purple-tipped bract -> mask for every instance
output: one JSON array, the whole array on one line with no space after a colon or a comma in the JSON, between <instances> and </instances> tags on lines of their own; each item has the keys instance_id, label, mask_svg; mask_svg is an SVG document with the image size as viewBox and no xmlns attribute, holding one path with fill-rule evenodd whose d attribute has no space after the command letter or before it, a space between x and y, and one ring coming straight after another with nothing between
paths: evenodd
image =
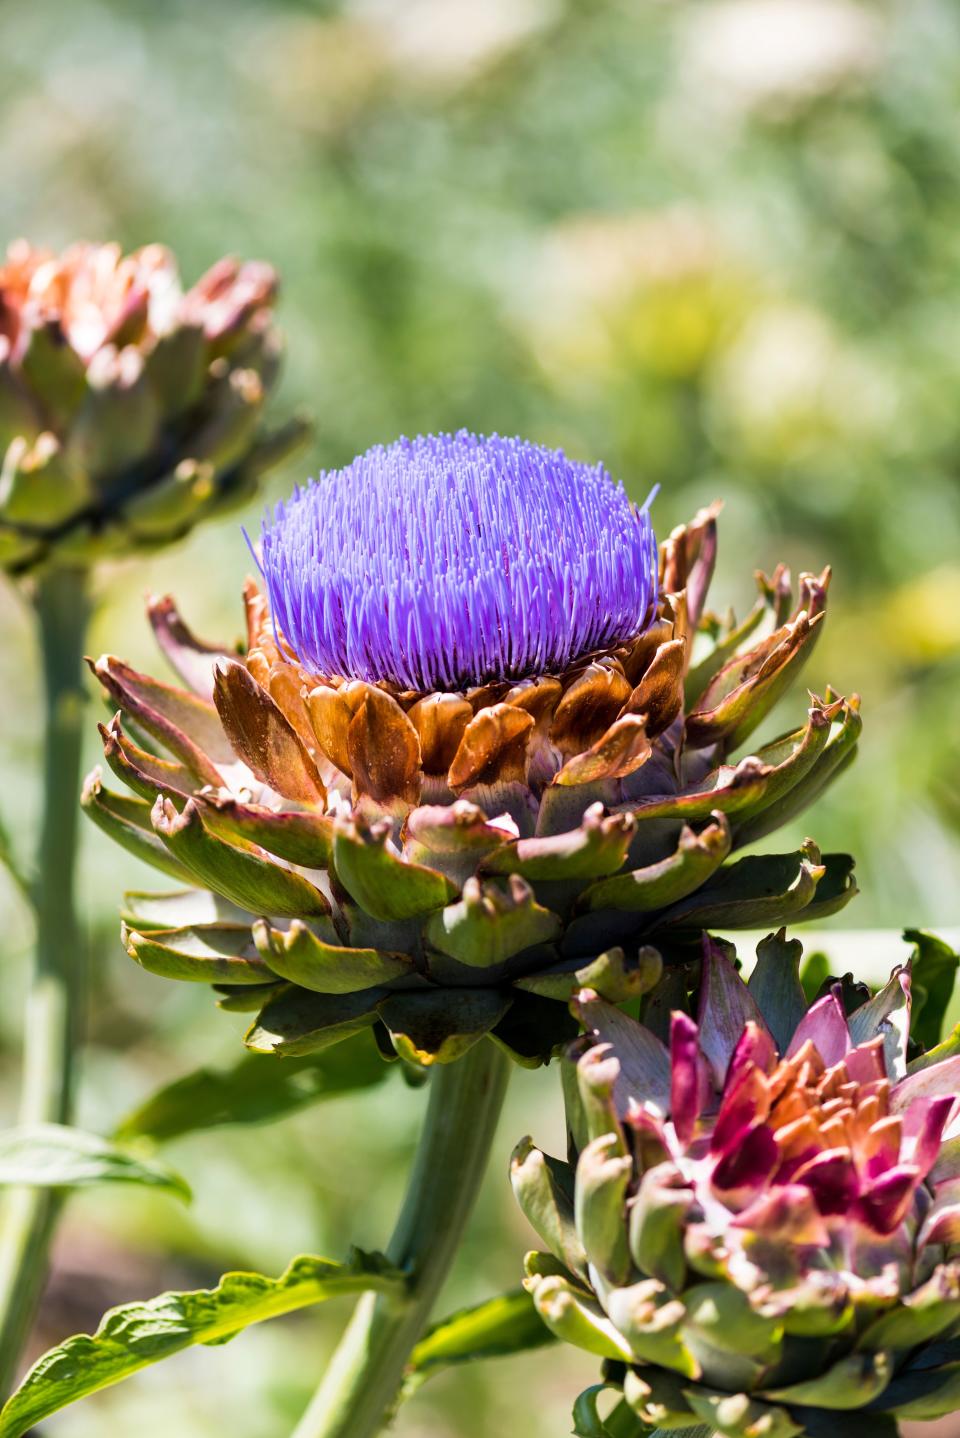
<instances>
[{"instance_id":1,"label":"purple-tipped bract","mask_svg":"<svg viewBox=\"0 0 960 1438\"><path fill-rule=\"evenodd\" d=\"M580 655L632 638L652 621L657 597L657 549L646 507L636 508L602 466L573 462L562 453L516 439L479 437L463 431L375 446L342 470L324 473L275 512L263 527L262 566L276 627L305 667L317 673L393 683L415 690L454 689L493 680L561 670Z\"/></svg>"}]
</instances>

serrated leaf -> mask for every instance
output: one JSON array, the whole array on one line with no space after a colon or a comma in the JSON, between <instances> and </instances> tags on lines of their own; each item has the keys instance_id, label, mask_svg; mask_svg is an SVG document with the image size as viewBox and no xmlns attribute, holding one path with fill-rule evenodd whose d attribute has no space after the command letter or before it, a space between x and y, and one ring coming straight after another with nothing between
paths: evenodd
<instances>
[{"instance_id":1,"label":"serrated leaf","mask_svg":"<svg viewBox=\"0 0 960 1438\"><path fill-rule=\"evenodd\" d=\"M148 1140L157 1144L188 1134L230 1124L249 1124L275 1121L313 1104L379 1084L392 1072L389 1065L383 1060L369 1032L364 1032L323 1053L277 1061L266 1055L246 1054L230 1067L222 1070L203 1067L162 1088L122 1119L114 1135L119 1141Z\"/></svg>"},{"instance_id":2,"label":"serrated leaf","mask_svg":"<svg viewBox=\"0 0 960 1438\"><path fill-rule=\"evenodd\" d=\"M408 1397L428 1379L445 1367L483 1359L510 1355L556 1342L555 1336L545 1327L534 1307L531 1297L521 1288L456 1312L430 1328L412 1351L404 1387L404 1397Z\"/></svg>"},{"instance_id":3,"label":"serrated leaf","mask_svg":"<svg viewBox=\"0 0 960 1438\"><path fill-rule=\"evenodd\" d=\"M126 1304L106 1313L95 1335L76 1335L41 1356L0 1412L0 1438L21 1438L33 1425L70 1403L119 1382L147 1366L194 1345L223 1343L254 1323L282 1315L341 1294L372 1289L392 1294L403 1290L404 1276L379 1256L355 1252L344 1265L312 1256L297 1257L277 1280L256 1273L234 1272L224 1275L215 1289L165 1293L149 1301Z\"/></svg>"},{"instance_id":4,"label":"serrated leaf","mask_svg":"<svg viewBox=\"0 0 960 1438\"><path fill-rule=\"evenodd\" d=\"M22 1185L47 1188L65 1188L117 1183L127 1183L162 1188L187 1202L192 1192L185 1180L169 1168L134 1156L101 1137L67 1126L52 1123L26 1126L0 1132L0 1186Z\"/></svg>"}]
</instances>

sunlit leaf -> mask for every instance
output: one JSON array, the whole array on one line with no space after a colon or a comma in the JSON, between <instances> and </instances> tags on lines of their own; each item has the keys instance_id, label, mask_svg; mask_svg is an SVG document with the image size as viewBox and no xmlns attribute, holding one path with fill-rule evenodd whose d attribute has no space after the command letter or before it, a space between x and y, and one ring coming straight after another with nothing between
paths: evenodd
<instances>
[{"instance_id":1,"label":"sunlit leaf","mask_svg":"<svg viewBox=\"0 0 960 1438\"><path fill-rule=\"evenodd\" d=\"M39 1124L0 1132L0 1186L23 1185L48 1188L76 1187L120 1183L136 1184L161 1188L187 1201L191 1198L190 1188L184 1179L164 1165L137 1157L99 1136L59 1124Z\"/></svg>"},{"instance_id":2,"label":"sunlit leaf","mask_svg":"<svg viewBox=\"0 0 960 1438\"><path fill-rule=\"evenodd\" d=\"M265 1122L279 1119L306 1106L378 1084L392 1071L380 1054L368 1030L328 1050L298 1058L283 1058L247 1053L227 1069L201 1068L160 1089L120 1121L115 1136L122 1141L148 1139L159 1144L183 1135L223 1125Z\"/></svg>"},{"instance_id":3,"label":"sunlit leaf","mask_svg":"<svg viewBox=\"0 0 960 1438\"><path fill-rule=\"evenodd\" d=\"M68 1404L118 1382L146 1367L196 1344L221 1344L251 1325L347 1293L371 1289L393 1293L403 1288L404 1276L379 1256L354 1252L348 1264L340 1264L312 1256L297 1257L277 1280L254 1273L237 1272L225 1274L215 1289L165 1293L147 1301L127 1304L106 1313L95 1335L75 1335L43 1355L28 1372L25 1379L0 1412L0 1438L21 1438L32 1426Z\"/></svg>"},{"instance_id":4,"label":"sunlit leaf","mask_svg":"<svg viewBox=\"0 0 960 1438\"><path fill-rule=\"evenodd\" d=\"M412 1351L405 1387L405 1397L441 1369L452 1365L517 1353L553 1343L556 1339L543 1323L536 1311L531 1298L523 1289L517 1289L452 1314L431 1328Z\"/></svg>"}]
</instances>

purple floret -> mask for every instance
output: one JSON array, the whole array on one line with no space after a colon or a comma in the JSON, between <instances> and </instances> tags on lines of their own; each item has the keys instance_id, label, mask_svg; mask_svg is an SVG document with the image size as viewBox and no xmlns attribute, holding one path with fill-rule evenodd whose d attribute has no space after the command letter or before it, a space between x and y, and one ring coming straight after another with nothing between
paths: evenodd
<instances>
[{"instance_id":1,"label":"purple floret","mask_svg":"<svg viewBox=\"0 0 960 1438\"><path fill-rule=\"evenodd\" d=\"M520 439L484 438L462 431L376 446L342 470L323 473L265 520L262 533L262 565L274 622L305 668L315 673L394 683L414 690L456 689L487 681L561 670L582 654L629 639L651 623L657 598L657 548L646 505L638 510L600 464L591 466Z\"/></svg>"}]
</instances>

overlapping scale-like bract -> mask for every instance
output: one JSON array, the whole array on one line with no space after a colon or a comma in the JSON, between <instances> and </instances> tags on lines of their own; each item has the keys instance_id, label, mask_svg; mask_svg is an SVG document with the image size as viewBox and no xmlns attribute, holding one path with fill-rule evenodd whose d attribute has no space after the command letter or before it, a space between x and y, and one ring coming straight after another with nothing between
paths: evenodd
<instances>
[{"instance_id":1,"label":"overlapping scale-like bract","mask_svg":"<svg viewBox=\"0 0 960 1438\"><path fill-rule=\"evenodd\" d=\"M105 759L133 796L113 793L93 774L83 802L103 829L180 884L180 894L129 898L124 942L132 956L153 972L214 985L225 1005L259 1012L246 1040L256 1050L287 1054L316 1049L372 1024L385 1052L426 1064L450 1061L489 1033L523 1063L540 1063L574 1032L566 1001L587 982L615 999L647 991L667 964L681 963L712 923L734 928L831 914L853 896L852 861L805 844L797 853L730 857L802 810L853 758L861 725L857 702L831 694L812 701L804 723L778 740L732 757L802 666L823 624L828 576L802 575L795 605L785 572L763 581L757 606L742 624L720 622L703 608L716 551L716 512L709 509L664 541L655 614L634 605L637 631L549 671L428 691L315 670L289 645L265 595L248 585L246 645L209 645L194 639L169 598L151 603L151 618L161 646L186 687L170 686L105 655L93 666L116 713L102 729Z\"/></svg>"},{"instance_id":2,"label":"overlapping scale-like bract","mask_svg":"<svg viewBox=\"0 0 960 1438\"><path fill-rule=\"evenodd\" d=\"M58 255L20 241L9 247L0 275L0 566L18 575L53 560L80 567L102 555L161 545L182 535L197 522L249 498L261 473L284 457L302 439L306 428L298 421L267 437L257 431L264 405L277 376L281 346L272 315L277 276L268 264L222 259L185 293L171 251L154 243L125 256L117 245L76 244Z\"/></svg>"},{"instance_id":3,"label":"overlapping scale-like bract","mask_svg":"<svg viewBox=\"0 0 960 1438\"><path fill-rule=\"evenodd\" d=\"M931 1418L954 1410L960 1387L960 1181L960 1049L955 1039L907 1064L911 1003L911 969L898 970L874 997L852 996L835 983L807 1010L798 976L800 946L781 933L764 940L750 985L744 983L725 948L705 939L696 1020L679 1007L669 1017L654 995L647 1010L656 1033L586 988L572 1002L583 1031L569 1119L576 1151L569 1165L548 1159L525 1140L514 1154L513 1179L518 1199L552 1253L528 1258L528 1285L543 1319L557 1334L610 1360L609 1378L623 1391L623 1404L654 1429L679 1430L705 1423L712 1432L737 1438L896 1433L894 1418Z\"/></svg>"},{"instance_id":4,"label":"overlapping scale-like bract","mask_svg":"<svg viewBox=\"0 0 960 1438\"><path fill-rule=\"evenodd\" d=\"M263 524L262 567L276 629L308 670L427 691L563 670L582 655L636 638L654 617L657 583L657 549L647 507L635 508L602 467L570 461L563 452L501 436L482 438L464 431L406 439L371 449L340 471L322 474Z\"/></svg>"}]
</instances>

